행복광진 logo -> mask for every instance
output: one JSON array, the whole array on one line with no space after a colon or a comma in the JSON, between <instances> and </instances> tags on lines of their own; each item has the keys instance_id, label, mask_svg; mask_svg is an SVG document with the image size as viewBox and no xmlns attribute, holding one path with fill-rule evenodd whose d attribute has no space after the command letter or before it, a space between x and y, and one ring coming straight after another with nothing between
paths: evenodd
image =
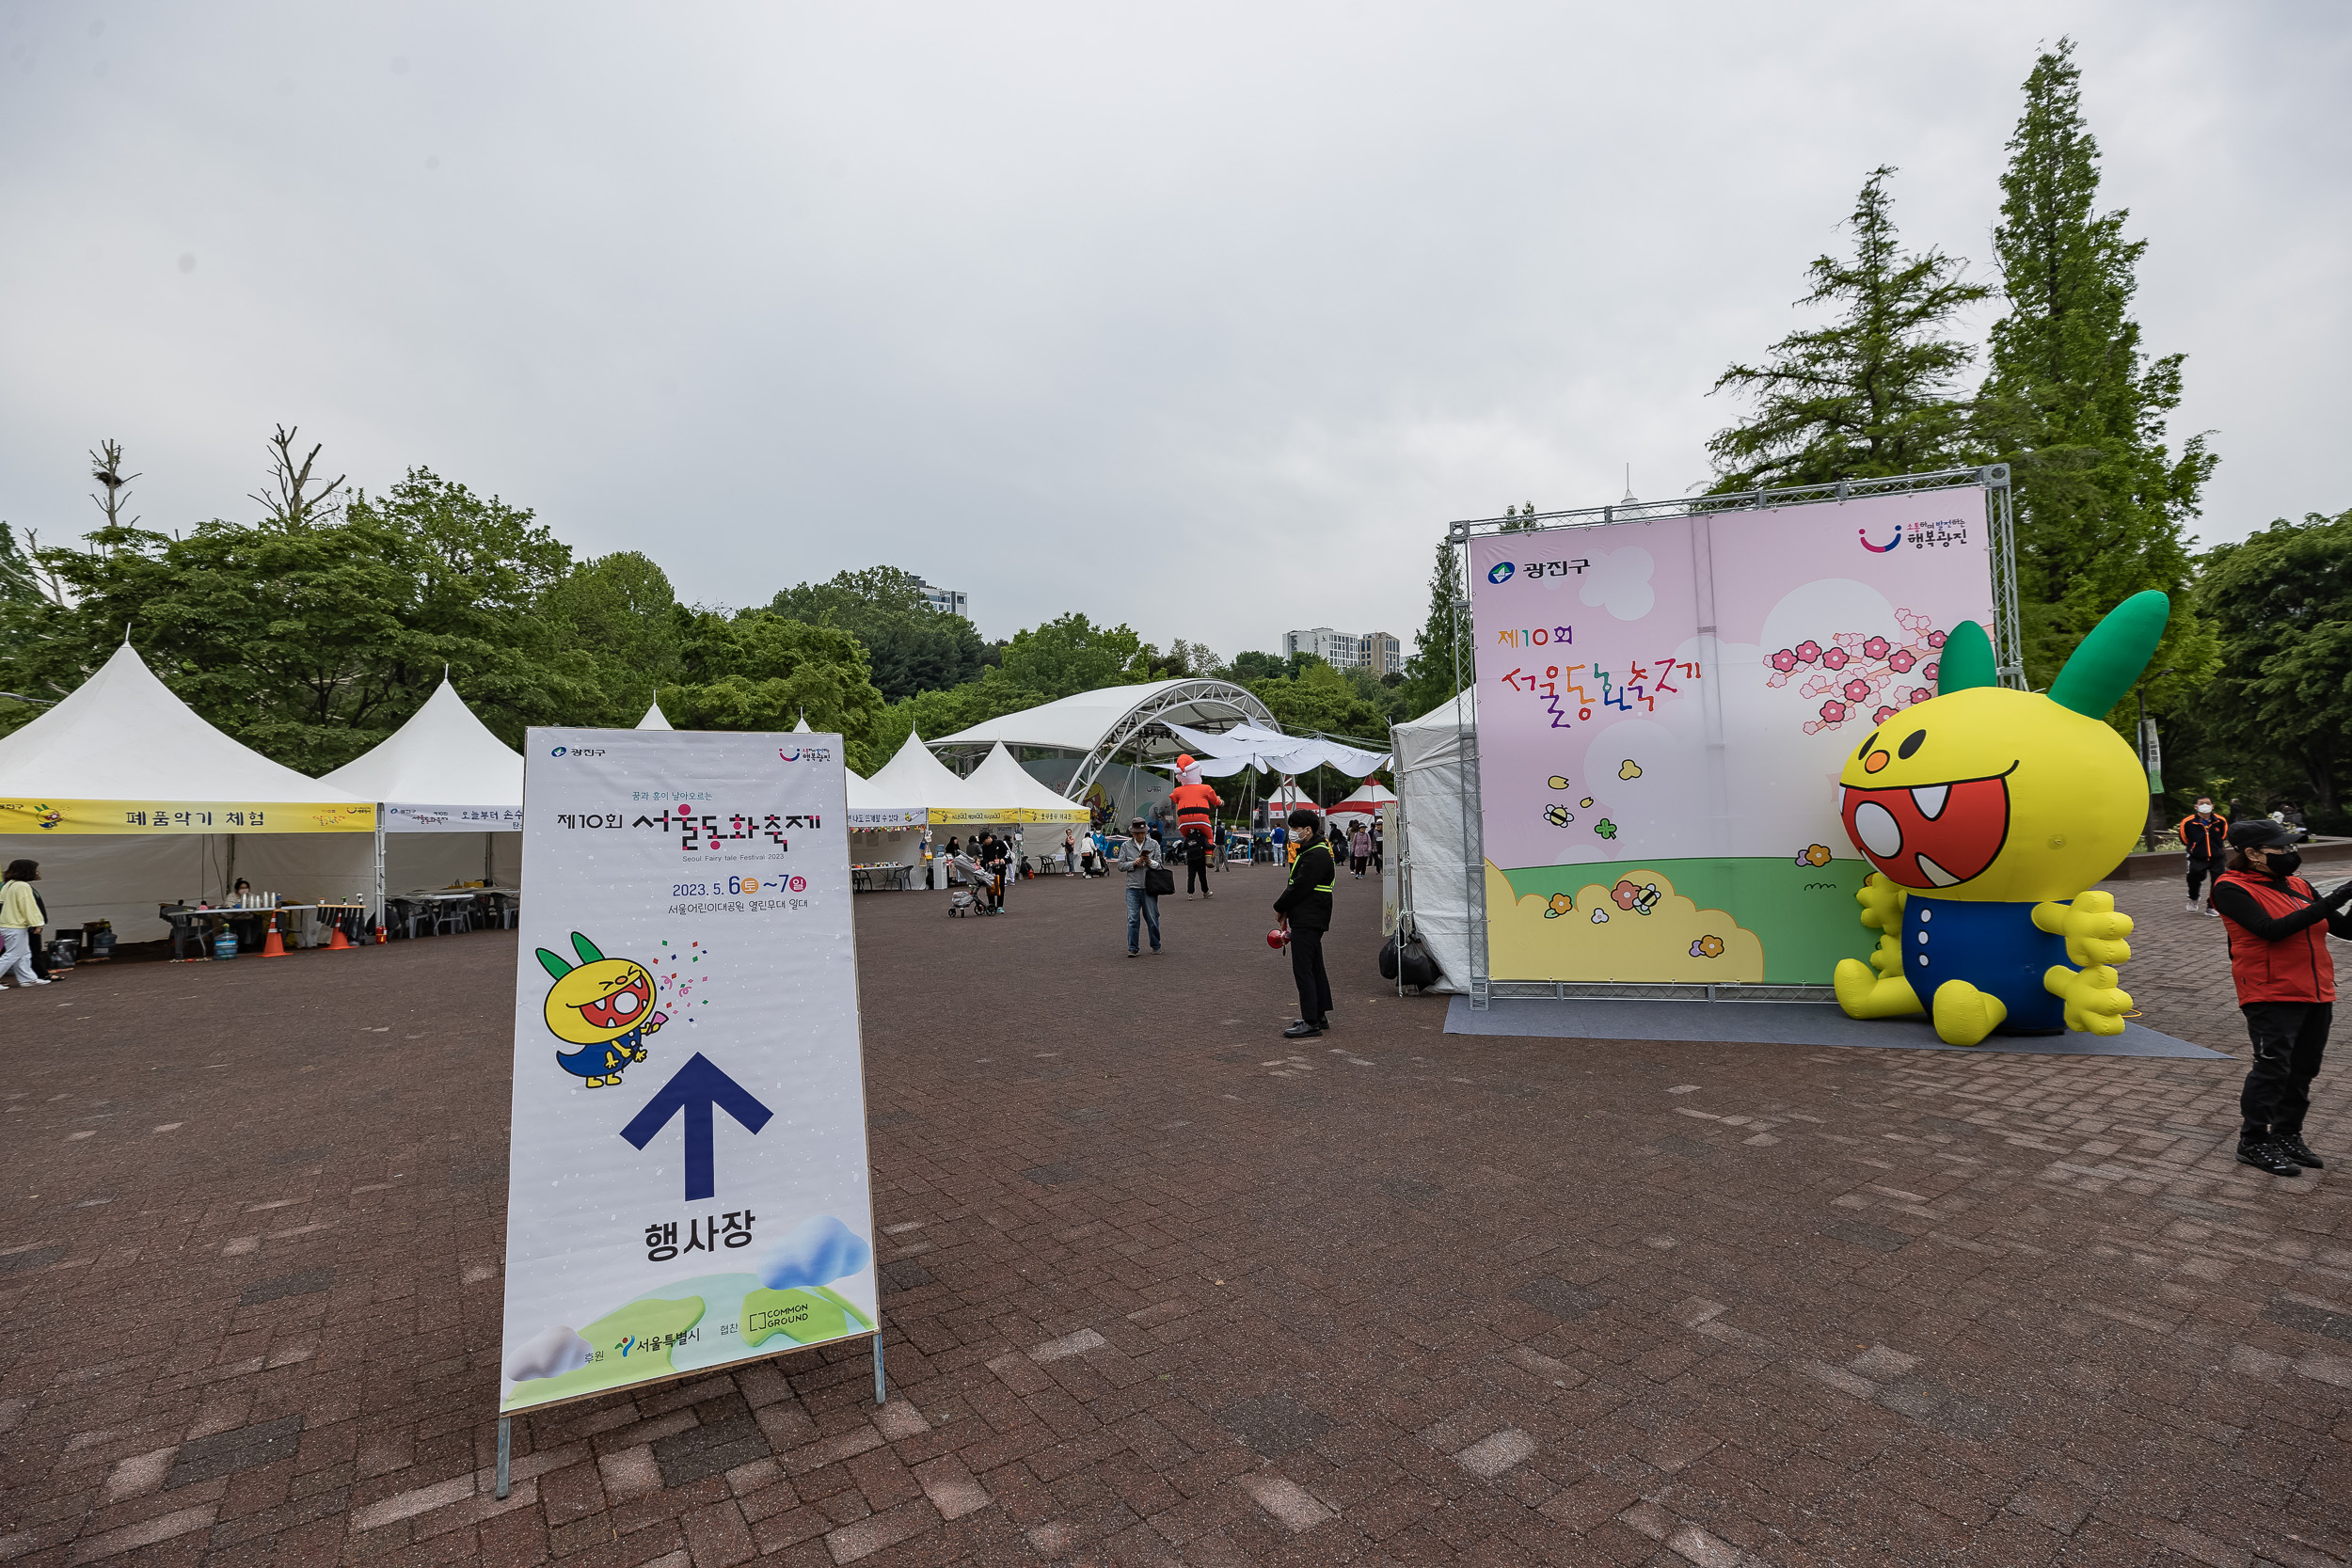
<instances>
[{"instance_id":1,"label":"\ud589\ubcf5\uad11\uc9c4 logo","mask_svg":"<svg viewBox=\"0 0 2352 1568\"><path fill-rule=\"evenodd\" d=\"M1857 528L1857 535L1864 548L1873 553L1889 553L1899 546L1902 537L1901 527L1899 523L1884 545L1872 544L1866 531Z\"/></svg>"}]
</instances>

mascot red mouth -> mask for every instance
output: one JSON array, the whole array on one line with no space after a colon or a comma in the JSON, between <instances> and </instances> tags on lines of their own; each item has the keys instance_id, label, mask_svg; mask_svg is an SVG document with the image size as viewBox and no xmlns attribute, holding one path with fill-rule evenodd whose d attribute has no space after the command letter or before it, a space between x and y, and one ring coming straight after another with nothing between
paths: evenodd
<instances>
[{"instance_id":1,"label":"mascot red mouth","mask_svg":"<svg viewBox=\"0 0 2352 1568\"><path fill-rule=\"evenodd\" d=\"M620 989L601 998L584 1005L578 1009L583 1019L593 1027L603 1029L631 1026L641 1022L650 1000L650 988L647 978L641 974Z\"/></svg>"},{"instance_id":2,"label":"mascot red mouth","mask_svg":"<svg viewBox=\"0 0 2352 1568\"><path fill-rule=\"evenodd\" d=\"M1964 883L1982 874L2001 851L2008 832L2010 813L2005 773L1996 776L1939 784L1873 789L1841 786L1841 816L1850 839L1891 882L1912 889L1941 889Z\"/></svg>"}]
</instances>

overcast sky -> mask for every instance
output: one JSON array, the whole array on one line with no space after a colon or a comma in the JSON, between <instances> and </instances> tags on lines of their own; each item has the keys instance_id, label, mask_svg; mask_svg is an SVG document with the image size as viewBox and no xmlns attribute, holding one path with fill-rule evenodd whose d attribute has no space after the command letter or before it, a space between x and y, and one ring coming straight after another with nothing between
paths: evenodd
<instances>
[{"instance_id":1,"label":"overcast sky","mask_svg":"<svg viewBox=\"0 0 2352 1568\"><path fill-rule=\"evenodd\" d=\"M149 526L253 516L272 422L289 421L371 489L420 464L535 512L580 554L644 549L691 601L761 603L778 586L885 561L963 589L991 638L1071 609L1233 653L1303 626L1418 630L1432 547L1446 519L1614 500L1684 493L1708 477L1703 441L1738 412L1708 387L1805 318L1788 308L1873 165L1890 163L1903 235L1989 265L1998 169L2038 43L2074 35L2112 204L2149 245L2137 311L2152 352L2188 354L2180 432L2211 428L2221 458L2201 534L2230 539L2280 515L2352 507L2345 465L2346 263L2352 245L2352 8L2338 4L1606 5L657 5L141 6L52 0L0 7L0 517L68 540L95 522L83 452L107 436L125 443Z\"/></svg>"}]
</instances>

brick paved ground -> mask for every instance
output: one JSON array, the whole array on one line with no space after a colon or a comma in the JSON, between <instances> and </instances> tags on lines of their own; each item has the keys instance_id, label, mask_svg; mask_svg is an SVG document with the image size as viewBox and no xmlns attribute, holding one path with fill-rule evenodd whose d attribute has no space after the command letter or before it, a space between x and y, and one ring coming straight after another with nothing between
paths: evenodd
<instances>
[{"instance_id":1,"label":"brick paved ground","mask_svg":"<svg viewBox=\"0 0 2352 1568\"><path fill-rule=\"evenodd\" d=\"M2342 1172L2281 1183L2230 1164L2233 1063L1446 1037L1441 1001L1382 997L1372 974L1374 884L1341 884L1339 1033L1292 1051L1282 960L1262 944L1272 872L1232 874L1215 905L1168 900L1169 956L1125 960L1111 886L1024 886L1004 921L950 923L933 899L884 895L859 902L894 1402L871 1406L863 1354L804 1355L516 1421L514 1497L491 1497L512 938L489 934L269 962L85 970L56 990L0 994L11 1061L0 1149L0 1558L46 1562L732 1564L767 1552L788 1563L2168 1563L2319 1565L2352 1559L2352 1254ZM2131 984L2154 1026L2228 1049L2239 1042L2219 978L2217 924L2185 917L2168 886L2118 884L2145 927ZM2312 1142L2352 1154L2339 1081L2327 1079Z\"/></svg>"}]
</instances>

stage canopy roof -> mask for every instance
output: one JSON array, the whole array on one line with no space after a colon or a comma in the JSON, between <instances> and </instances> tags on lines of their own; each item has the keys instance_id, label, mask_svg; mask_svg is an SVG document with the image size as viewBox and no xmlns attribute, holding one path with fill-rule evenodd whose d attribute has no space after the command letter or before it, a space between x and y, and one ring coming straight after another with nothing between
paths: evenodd
<instances>
[{"instance_id":1,"label":"stage canopy roof","mask_svg":"<svg viewBox=\"0 0 2352 1568\"><path fill-rule=\"evenodd\" d=\"M498 832L520 830L524 759L487 729L445 678L428 700L398 731L362 756L322 777L321 785L383 803L388 832Z\"/></svg>"},{"instance_id":2,"label":"stage canopy roof","mask_svg":"<svg viewBox=\"0 0 2352 1568\"><path fill-rule=\"evenodd\" d=\"M1279 722L1256 695L1229 681L1189 677L1096 689L996 718L930 743L934 750L978 756L1001 742L1008 747L1058 752L1081 758L1067 789L1072 800L1083 800L1107 762L1122 749L1136 752L1147 763L1172 759L1184 747L1168 726L1177 724L1221 729L1238 723L1255 724L1279 733Z\"/></svg>"},{"instance_id":3,"label":"stage canopy roof","mask_svg":"<svg viewBox=\"0 0 2352 1568\"><path fill-rule=\"evenodd\" d=\"M308 777L242 745L206 721L168 689L127 643L75 690L0 742L0 832L373 832L374 810L368 799Z\"/></svg>"},{"instance_id":4,"label":"stage canopy roof","mask_svg":"<svg viewBox=\"0 0 2352 1568\"><path fill-rule=\"evenodd\" d=\"M670 730L674 728L663 714L656 701L649 707L636 728L640 730Z\"/></svg>"}]
</instances>

